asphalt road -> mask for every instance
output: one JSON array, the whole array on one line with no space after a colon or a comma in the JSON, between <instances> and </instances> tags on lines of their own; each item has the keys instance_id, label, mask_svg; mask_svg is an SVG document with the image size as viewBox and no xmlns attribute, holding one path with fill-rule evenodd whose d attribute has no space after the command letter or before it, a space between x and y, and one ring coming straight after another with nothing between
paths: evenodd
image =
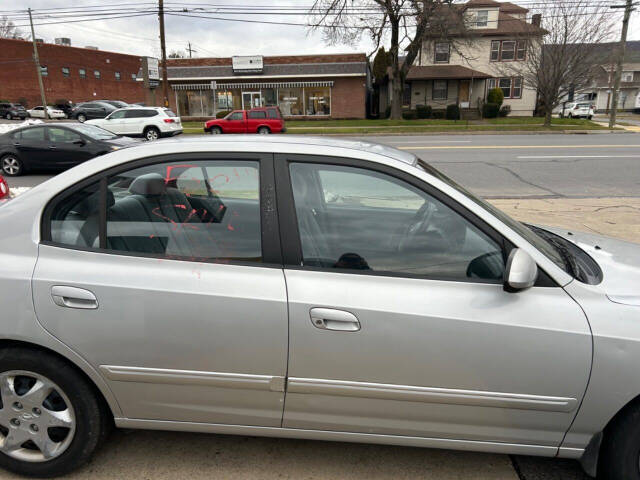
<instances>
[{"instance_id":1,"label":"asphalt road","mask_svg":"<svg viewBox=\"0 0 640 480\"><path fill-rule=\"evenodd\" d=\"M640 195L640 135L632 133L621 134L517 135L453 135L431 136L391 136L361 137L367 140L382 143L414 153L463 185L483 196L490 198L632 197ZM44 174L35 174L9 180L12 186L35 186L51 176Z\"/></svg>"},{"instance_id":2,"label":"asphalt road","mask_svg":"<svg viewBox=\"0 0 640 480\"><path fill-rule=\"evenodd\" d=\"M428 478L556 480L583 480L587 478L574 461L528 457L514 457L393 447L285 440L175 433L119 431L91 463L72 478L113 478L113 472L123 471L135 464L138 478L269 478ZM505 135L381 136L364 138L412 152L481 195L495 198L640 197L640 134L624 134L562 135ZM13 187L37 185L52 175L34 174L8 180ZM0 475L0 479L17 477Z\"/></svg>"}]
</instances>

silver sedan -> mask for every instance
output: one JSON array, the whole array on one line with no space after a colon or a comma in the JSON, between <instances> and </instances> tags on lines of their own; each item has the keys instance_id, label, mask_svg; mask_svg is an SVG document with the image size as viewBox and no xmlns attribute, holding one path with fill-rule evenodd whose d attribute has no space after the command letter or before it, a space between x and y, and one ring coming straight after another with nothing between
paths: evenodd
<instances>
[{"instance_id":1,"label":"silver sedan","mask_svg":"<svg viewBox=\"0 0 640 480\"><path fill-rule=\"evenodd\" d=\"M588 473L618 480L640 479L640 246L611 239L516 222L410 154L376 144L314 138L224 137L171 140L124 148L82 164L0 206L0 398L0 466L23 475L61 476L86 462L112 426L375 443L576 458Z\"/></svg>"}]
</instances>

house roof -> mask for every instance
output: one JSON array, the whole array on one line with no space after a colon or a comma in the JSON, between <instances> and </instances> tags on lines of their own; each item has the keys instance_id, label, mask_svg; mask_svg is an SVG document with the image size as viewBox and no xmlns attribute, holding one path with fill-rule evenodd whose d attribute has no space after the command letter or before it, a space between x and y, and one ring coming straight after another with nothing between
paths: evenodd
<instances>
[{"instance_id":1,"label":"house roof","mask_svg":"<svg viewBox=\"0 0 640 480\"><path fill-rule=\"evenodd\" d=\"M433 65L431 66L414 66L410 68L406 78L408 81L415 80L455 79L471 79L469 78L484 79L491 78L492 76L482 72L466 67L459 65Z\"/></svg>"}]
</instances>

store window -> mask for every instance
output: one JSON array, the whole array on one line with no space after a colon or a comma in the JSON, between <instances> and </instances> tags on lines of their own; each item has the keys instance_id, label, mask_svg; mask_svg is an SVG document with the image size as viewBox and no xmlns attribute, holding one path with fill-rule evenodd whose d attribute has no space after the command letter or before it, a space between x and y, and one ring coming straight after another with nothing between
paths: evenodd
<instances>
[{"instance_id":1,"label":"store window","mask_svg":"<svg viewBox=\"0 0 640 480\"><path fill-rule=\"evenodd\" d=\"M210 90L179 90L177 93L177 100L179 115L184 116L214 116L214 111L213 92Z\"/></svg>"},{"instance_id":2,"label":"store window","mask_svg":"<svg viewBox=\"0 0 640 480\"><path fill-rule=\"evenodd\" d=\"M278 90L278 104L283 115L286 116L297 116L304 115L304 93L303 88L282 88Z\"/></svg>"},{"instance_id":3,"label":"store window","mask_svg":"<svg viewBox=\"0 0 640 480\"><path fill-rule=\"evenodd\" d=\"M277 92L276 88L262 88L261 91L262 102L262 106L277 106Z\"/></svg>"},{"instance_id":4,"label":"store window","mask_svg":"<svg viewBox=\"0 0 640 480\"><path fill-rule=\"evenodd\" d=\"M330 87L313 87L305 89L305 97L307 100L307 106L306 115L330 115Z\"/></svg>"}]
</instances>

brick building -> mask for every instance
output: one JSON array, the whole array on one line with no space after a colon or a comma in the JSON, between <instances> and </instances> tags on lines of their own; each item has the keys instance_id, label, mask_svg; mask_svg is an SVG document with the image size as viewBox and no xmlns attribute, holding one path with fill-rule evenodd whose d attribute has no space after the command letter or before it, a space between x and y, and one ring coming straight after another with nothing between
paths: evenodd
<instances>
[{"instance_id":1,"label":"brick building","mask_svg":"<svg viewBox=\"0 0 640 480\"><path fill-rule=\"evenodd\" d=\"M258 106L278 105L286 118L314 119L331 118L366 118L370 78L368 63L365 53L351 54L342 54L291 56L248 56L223 58L169 59L167 64L170 89L170 104L177 114L186 118L209 118L218 112L236 109L245 109Z\"/></svg>"},{"instance_id":2,"label":"brick building","mask_svg":"<svg viewBox=\"0 0 640 480\"><path fill-rule=\"evenodd\" d=\"M95 99L116 99L128 102L140 102L146 100L143 84L135 79L141 64L141 57L117 53L43 43L38 43L38 51L43 71L43 80L47 103L53 103L62 99L80 102ZM33 58L33 47L30 41L10 39L0 39L0 99L12 102L19 102L30 108L41 104L40 93Z\"/></svg>"}]
</instances>

